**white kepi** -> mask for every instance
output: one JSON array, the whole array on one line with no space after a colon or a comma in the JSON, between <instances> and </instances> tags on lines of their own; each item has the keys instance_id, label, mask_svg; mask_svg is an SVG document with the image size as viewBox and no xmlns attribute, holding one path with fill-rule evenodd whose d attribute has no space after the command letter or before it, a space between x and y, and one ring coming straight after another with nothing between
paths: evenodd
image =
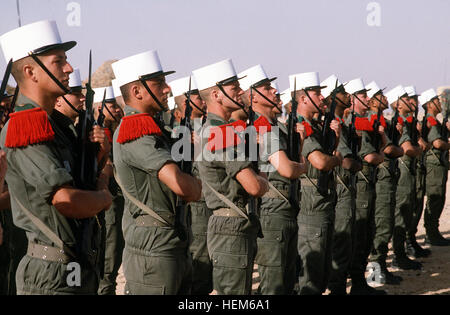
<instances>
[{"instance_id":1,"label":"white kepi","mask_svg":"<svg viewBox=\"0 0 450 315\"><path fill-rule=\"evenodd\" d=\"M192 76L188 76L170 82L170 83L167 84L171 87L173 97L175 97L183 95L189 91L193 92L198 91L196 83ZM189 89L189 80L190 82L190 90Z\"/></svg>"},{"instance_id":2,"label":"white kepi","mask_svg":"<svg viewBox=\"0 0 450 315\"><path fill-rule=\"evenodd\" d=\"M281 90L280 90L277 82L273 81L271 83L271 88L272 86L275 90L276 89L277 92L275 93L280 95L282 94Z\"/></svg>"},{"instance_id":3,"label":"white kepi","mask_svg":"<svg viewBox=\"0 0 450 315\"><path fill-rule=\"evenodd\" d=\"M285 106L289 103L290 103L292 99L291 94L290 88L284 90L281 94L280 98L282 102L282 105Z\"/></svg>"},{"instance_id":4,"label":"white kepi","mask_svg":"<svg viewBox=\"0 0 450 315\"><path fill-rule=\"evenodd\" d=\"M367 89L362 78L356 78L352 80L347 82L345 85L345 89L347 93L352 94L368 92L370 90L368 89Z\"/></svg>"},{"instance_id":5,"label":"white kepi","mask_svg":"<svg viewBox=\"0 0 450 315\"><path fill-rule=\"evenodd\" d=\"M321 93L324 98L326 98L331 95L335 88L338 88L343 85L339 80L337 76L333 74L323 81L321 83L322 86L324 86L326 87L322 89Z\"/></svg>"},{"instance_id":6,"label":"white kepi","mask_svg":"<svg viewBox=\"0 0 450 315\"><path fill-rule=\"evenodd\" d=\"M294 93L294 84L295 86L296 91L304 90L316 88L320 88L321 89L326 88L326 86L321 86L318 72L305 72L307 73L302 73L291 75L289 77L290 91Z\"/></svg>"},{"instance_id":7,"label":"white kepi","mask_svg":"<svg viewBox=\"0 0 450 315\"><path fill-rule=\"evenodd\" d=\"M373 96L382 90L377 84L375 81L371 81L366 87L368 90L367 95L369 99L373 98Z\"/></svg>"},{"instance_id":8,"label":"white kepi","mask_svg":"<svg viewBox=\"0 0 450 315\"><path fill-rule=\"evenodd\" d=\"M32 54L38 55L53 49L62 49L66 51L72 48L76 45L76 41L62 42L57 26L55 21L44 20L19 27L0 36L0 42L6 62L8 63L11 58L15 62Z\"/></svg>"},{"instance_id":9,"label":"white kepi","mask_svg":"<svg viewBox=\"0 0 450 315\"><path fill-rule=\"evenodd\" d=\"M227 59L192 71L199 91L218 85L223 85L243 78L238 78L235 68L231 59Z\"/></svg>"},{"instance_id":10,"label":"white kepi","mask_svg":"<svg viewBox=\"0 0 450 315\"><path fill-rule=\"evenodd\" d=\"M176 71L164 71L161 64L158 54L156 50L151 50L122 59L116 62L112 63L112 68L116 78L120 83L120 87L127 84L141 79L146 80L160 76L165 76L173 73Z\"/></svg>"},{"instance_id":11,"label":"white kepi","mask_svg":"<svg viewBox=\"0 0 450 315\"><path fill-rule=\"evenodd\" d=\"M114 91L112 86L107 86L109 87L105 87L97 88L93 89L94 93L94 103L101 102L103 101L103 98L105 90L106 88L106 93L105 98L106 102L115 102L115 98Z\"/></svg>"},{"instance_id":12,"label":"white kepi","mask_svg":"<svg viewBox=\"0 0 450 315\"><path fill-rule=\"evenodd\" d=\"M419 96L419 95L416 91L416 90L415 86L405 86L404 88L410 98L411 97Z\"/></svg>"},{"instance_id":13,"label":"white kepi","mask_svg":"<svg viewBox=\"0 0 450 315\"><path fill-rule=\"evenodd\" d=\"M258 65L252 67L238 74L238 77L241 77L240 83L240 87L245 91L249 89L251 88L249 87L257 87L261 84L267 82L271 82L277 79L276 77L272 78L269 78L266 73L262 66L263 65L258 64Z\"/></svg>"},{"instance_id":14,"label":"white kepi","mask_svg":"<svg viewBox=\"0 0 450 315\"><path fill-rule=\"evenodd\" d=\"M391 104L397 101L402 97L404 96L408 96L407 92L405 90L402 85L399 85L397 86L386 93L385 95L387 99L389 104Z\"/></svg>"},{"instance_id":15,"label":"white kepi","mask_svg":"<svg viewBox=\"0 0 450 315\"><path fill-rule=\"evenodd\" d=\"M69 89L73 92L77 92L81 91L82 87L82 82L81 78L80 71L77 67L69 76Z\"/></svg>"},{"instance_id":16,"label":"white kepi","mask_svg":"<svg viewBox=\"0 0 450 315\"><path fill-rule=\"evenodd\" d=\"M111 82L112 84L114 95L116 98L122 96L122 94L120 88L120 84L118 80L117 79L113 79Z\"/></svg>"},{"instance_id":17,"label":"white kepi","mask_svg":"<svg viewBox=\"0 0 450 315\"><path fill-rule=\"evenodd\" d=\"M424 105L432 100L438 96L434 89L432 88L431 88L427 90L421 93L421 94L419 97L419 101L421 105Z\"/></svg>"}]
</instances>

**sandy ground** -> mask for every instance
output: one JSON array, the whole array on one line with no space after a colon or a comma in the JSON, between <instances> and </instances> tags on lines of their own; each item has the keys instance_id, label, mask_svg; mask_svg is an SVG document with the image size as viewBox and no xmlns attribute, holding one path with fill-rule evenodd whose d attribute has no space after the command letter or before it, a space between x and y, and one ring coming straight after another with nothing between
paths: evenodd
<instances>
[{"instance_id":1,"label":"sandy ground","mask_svg":"<svg viewBox=\"0 0 450 315\"><path fill-rule=\"evenodd\" d=\"M423 225L423 217L418 228L417 239L419 244L426 248L430 248L432 253L429 257L418 259L423 265L422 271L411 271L395 270L389 267L393 256L392 250L390 248L388 259L388 269L396 275L401 276L404 280L398 285L384 285L380 286L375 284L371 285L384 290L391 295L450 295L450 247L424 246L425 231ZM440 231L444 237L450 238L450 197L447 193L445 207L440 219ZM118 283L116 293L119 295L123 295L125 280L121 267L117 280ZM253 291L258 287L259 276L255 265L253 277ZM447 183L447 191L450 191L450 180ZM347 287L349 292L350 286Z\"/></svg>"}]
</instances>

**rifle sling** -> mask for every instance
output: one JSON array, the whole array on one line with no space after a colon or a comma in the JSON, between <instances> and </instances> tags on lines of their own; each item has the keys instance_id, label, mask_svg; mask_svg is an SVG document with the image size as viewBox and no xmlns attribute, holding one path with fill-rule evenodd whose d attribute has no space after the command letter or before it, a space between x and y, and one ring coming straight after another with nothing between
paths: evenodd
<instances>
[{"instance_id":1,"label":"rifle sling","mask_svg":"<svg viewBox=\"0 0 450 315\"><path fill-rule=\"evenodd\" d=\"M207 181L203 181L203 183L207 185L220 200L222 201L229 207L238 213L239 215L248 220L249 219L247 214L243 212L243 211L227 198L222 194L215 190Z\"/></svg>"},{"instance_id":2,"label":"rifle sling","mask_svg":"<svg viewBox=\"0 0 450 315\"><path fill-rule=\"evenodd\" d=\"M288 203L289 203L289 200L269 181L268 180L268 184L270 189L271 190L281 197L281 199L282 199Z\"/></svg>"},{"instance_id":3,"label":"rifle sling","mask_svg":"<svg viewBox=\"0 0 450 315\"><path fill-rule=\"evenodd\" d=\"M17 203L21 209L26 215L41 232L48 238L61 250L62 250L73 258L76 258L76 256L64 243L50 228L37 217L33 214L28 209L24 207L20 201L13 195L11 195Z\"/></svg>"},{"instance_id":4,"label":"rifle sling","mask_svg":"<svg viewBox=\"0 0 450 315\"><path fill-rule=\"evenodd\" d=\"M115 166L113 169L114 177L117 183L127 198L135 205L139 208L147 213L155 219L168 226L173 226L170 224L153 210L143 203L134 197L126 190L125 190L119 177L117 173Z\"/></svg>"}]
</instances>

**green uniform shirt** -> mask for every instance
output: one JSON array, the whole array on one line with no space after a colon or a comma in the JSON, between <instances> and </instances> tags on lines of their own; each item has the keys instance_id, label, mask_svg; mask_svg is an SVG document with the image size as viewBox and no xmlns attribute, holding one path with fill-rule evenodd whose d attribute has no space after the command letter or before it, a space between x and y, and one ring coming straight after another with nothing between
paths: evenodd
<instances>
[{"instance_id":1,"label":"green uniform shirt","mask_svg":"<svg viewBox=\"0 0 450 315\"><path fill-rule=\"evenodd\" d=\"M70 172L74 167L74 160L70 150L66 145L71 142L58 127L54 121L49 118L55 137L53 141L39 143L17 148L5 148L5 142L8 129L11 120L6 124L1 133L1 147L6 153L8 164L6 179L11 197L11 205L14 218L14 224L20 228L25 230L29 241L37 243L55 246L34 224L22 210L14 198L17 198L23 206L36 216L68 246L73 247L76 242L74 231L76 227L75 220L64 217L51 203L53 195L60 186L73 183L73 178ZM23 95L19 95L15 109L16 112L39 107L36 103Z\"/></svg>"},{"instance_id":2,"label":"green uniform shirt","mask_svg":"<svg viewBox=\"0 0 450 315\"><path fill-rule=\"evenodd\" d=\"M442 133L441 135L442 124L438 121L436 117L430 114L427 114L427 118L431 117L435 119L437 123L435 126L431 126L427 135L427 137L426 141L431 144L436 140L440 139L441 140L447 143L448 139L444 139ZM432 148L431 149L427 151L426 156L427 163L430 163L436 165L440 164L439 160L441 159L442 160L441 155L441 151L432 146ZM441 161L444 165L448 165L448 162L446 158L442 161Z\"/></svg>"},{"instance_id":3,"label":"green uniform shirt","mask_svg":"<svg viewBox=\"0 0 450 315\"><path fill-rule=\"evenodd\" d=\"M123 120L114 133L113 144L114 163L119 177L125 190L142 202L154 211L160 214L166 212L175 213L176 195L163 183L158 178L158 173L165 164L174 162L170 153L170 145L165 137L154 134L143 136L134 140L121 144L117 142L117 137L123 124ZM125 208L131 216L136 217L145 213L125 197ZM124 110L125 116L140 114L137 110L125 105Z\"/></svg>"},{"instance_id":4,"label":"green uniform shirt","mask_svg":"<svg viewBox=\"0 0 450 315\"><path fill-rule=\"evenodd\" d=\"M337 116L336 116L341 123L340 122L341 128L341 135L337 149L337 151L341 154L344 159L350 157L351 159L352 155L352 151L349 144L349 135L350 131L349 127L345 122L341 122L339 117ZM341 166L337 166L335 169L336 175L340 176L341 178L342 179L347 178L351 175L350 171L345 169Z\"/></svg>"},{"instance_id":5,"label":"green uniform shirt","mask_svg":"<svg viewBox=\"0 0 450 315\"><path fill-rule=\"evenodd\" d=\"M311 125L313 132L310 136L304 139L302 150L302 154L307 160L309 155L315 151L319 151L325 153L323 148L321 144L321 131L316 121L312 122L301 116L298 116L298 120L300 123L304 121ZM311 163L307 163L307 175L312 179L318 179L320 171L311 165Z\"/></svg>"},{"instance_id":6,"label":"green uniform shirt","mask_svg":"<svg viewBox=\"0 0 450 315\"><path fill-rule=\"evenodd\" d=\"M229 147L223 150L218 150L214 152L208 152L208 160L204 156L198 164L198 168L203 185L202 187L208 209L215 210L221 208L229 208L217 195L206 186L205 181L209 183L215 190L223 195L240 208L245 208L248 201L249 195L236 179L236 175L242 170L246 168L251 168L252 164L245 158L238 160L227 160L227 156L233 156L236 151L236 147ZM209 136L209 128L230 123L218 116L209 112L207 119L202 129L202 143L206 146ZM205 146L203 149L204 152L208 151Z\"/></svg>"}]
</instances>

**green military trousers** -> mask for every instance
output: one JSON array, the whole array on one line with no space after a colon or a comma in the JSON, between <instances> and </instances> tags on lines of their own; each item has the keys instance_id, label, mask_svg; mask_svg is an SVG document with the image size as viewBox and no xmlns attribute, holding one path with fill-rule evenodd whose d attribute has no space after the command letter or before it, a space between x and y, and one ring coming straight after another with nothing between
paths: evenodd
<instances>
[{"instance_id":1,"label":"green military trousers","mask_svg":"<svg viewBox=\"0 0 450 315\"><path fill-rule=\"evenodd\" d=\"M238 216L232 216L228 217L222 216L212 215L209 220L208 224L207 241L208 251L213 264L213 289L220 295L250 295L252 287L252 280L253 266L257 243L256 241L259 225L251 220Z\"/></svg>"},{"instance_id":2,"label":"green military trousers","mask_svg":"<svg viewBox=\"0 0 450 315\"><path fill-rule=\"evenodd\" d=\"M443 210L445 202L446 187L448 167L442 165L438 162L435 162L436 158L428 156L426 166L427 170L426 179L426 191L427 201L424 216L424 224L427 235L431 236L438 232L439 223L439 219Z\"/></svg>"},{"instance_id":3,"label":"green military trousers","mask_svg":"<svg viewBox=\"0 0 450 315\"><path fill-rule=\"evenodd\" d=\"M337 200L335 208L335 218L332 249L332 267L328 284L328 287L332 294L346 294L346 289L347 277L352 256L352 248L354 241L353 230L355 211L354 199L355 197L349 182L344 186L338 182L336 188L337 196Z\"/></svg>"},{"instance_id":4,"label":"green military trousers","mask_svg":"<svg viewBox=\"0 0 450 315\"><path fill-rule=\"evenodd\" d=\"M393 244L393 249L396 256L405 256L406 254L405 249L406 231L410 229L413 211L412 208L414 204L412 201L415 191L415 166L414 162L403 157L398 159L399 161L399 166L400 174L397 185L396 194L395 219L392 242Z\"/></svg>"},{"instance_id":5,"label":"green military trousers","mask_svg":"<svg viewBox=\"0 0 450 315\"><path fill-rule=\"evenodd\" d=\"M375 187L376 195L374 209L373 246L370 258L370 261L379 263L381 267L386 267L386 261L388 253L388 245L392 236L394 223L394 212L396 200L395 194L396 192L396 188L397 174L392 174L389 168L386 164L382 164L378 167L377 180Z\"/></svg>"},{"instance_id":6,"label":"green military trousers","mask_svg":"<svg viewBox=\"0 0 450 315\"><path fill-rule=\"evenodd\" d=\"M299 294L302 295L322 294L326 290L331 269L332 253L332 242L334 223L335 191L330 191L328 195L322 196L317 193L317 189L312 186L305 186L302 181L302 196L300 206L300 211L297 217L298 227L298 251L301 261L301 267L299 279Z\"/></svg>"},{"instance_id":7,"label":"green military trousers","mask_svg":"<svg viewBox=\"0 0 450 315\"><path fill-rule=\"evenodd\" d=\"M201 202L193 202L189 203L190 212L190 245L189 247L192 258L192 295L208 295L212 290L212 265L207 246L207 235L208 221L213 212L207 207L205 201Z\"/></svg>"},{"instance_id":8,"label":"green military trousers","mask_svg":"<svg viewBox=\"0 0 450 315\"><path fill-rule=\"evenodd\" d=\"M260 284L258 290L262 295L289 295L293 293L293 289L296 281L296 266L297 248L298 228L296 220L296 214L287 202L280 198L270 198L262 197L260 219L262 230L264 237L257 239L258 249L255 261L258 265L258 270L260 278Z\"/></svg>"},{"instance_id":9,"label":"green military trousers","mask_svg":"<svg viewBox=\"0 0 450 315\"><path fill-rule=\"evenodd\" d=\"M149 226L137 226L133 217L124 210L123 221L123 226L125 238L125 247L123 253L123 268L126 281L125 288L125 294L130 295L183 295L190 294L192 278L192 265L188 245L188 240L180 240L178 231L171 227Z\"/></svg>"},{"instance_id":10,"label":"green military trousers","mask_svg":"<svg viewBox=\"0 0 450 315\"><path fill-rule=\"evenodd\" d=\"M120 266L122 262L122 257L124 246L124 240L122 230L122 221L124 205L124 197L121 195L114 196L111 208L105 212L106 233L105 242L104 274L100 281L98 292L99 295L115 295L117 285L116 280Z\"/></svg>"},{"instance_id":11,"label":"green military trousers","mask_svg":"<svg viewBox=\"0 0 450 315\"><path fill-rule=\"evenodd\" d=\"M367 266L367 262L369 254L372 248L373 240L373 229L375 196L375 185L358 176L357 189L356 206L354 232L355 238L353 249L353 255L349 273L352 280L352 286L366 285L364 274ZM366 178L370 178L367 175Z\"/></svg>"}]
</instances>

